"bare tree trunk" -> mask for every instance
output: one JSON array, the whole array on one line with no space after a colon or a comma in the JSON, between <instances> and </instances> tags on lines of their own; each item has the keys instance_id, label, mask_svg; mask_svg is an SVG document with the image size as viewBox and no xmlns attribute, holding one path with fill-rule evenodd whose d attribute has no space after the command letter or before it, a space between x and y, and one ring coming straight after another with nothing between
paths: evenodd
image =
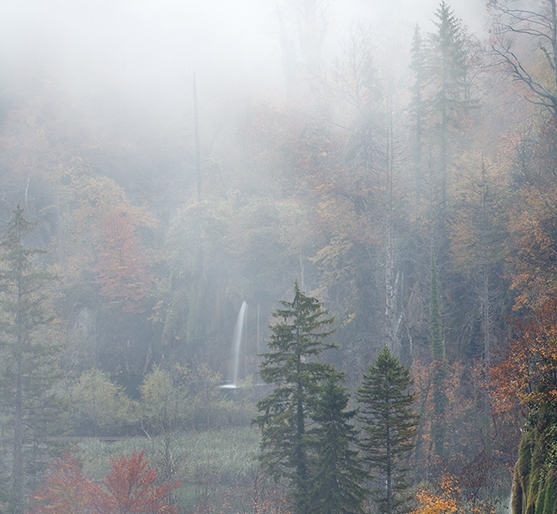
<instances>
[{"instance_id":1,"label":"bare tree trunk","mask_svg":"<svg viewBox=\"0 0 557 514\"><path fill-rule=\"evenodd\" d=\"M394 302L395 298L394 261L393 207L393 170L394 166L393 151L392 104L389 92L387 120L386 171L387 178L386 191L386 210L385 233L386 258L385 267L385 322L386 342L393 355L400 356L400 350L395 329L395 307Z\"/></svg>"},{"instance_id":2,"label":"bare tree trunk","mask_svg":"<svg viewBox=\"0 0 557 514\"><path fill-rule=\"evenodd\" d=\"M481 215L481 241L482 263L482 276L481 295L480 299L483 330L483 351L484 379L489 385L491 342L491 327L490 284L489 280L490 270L490 254L489 250L490 240L490 227L489 190L486 173L485 166L482 164ZM490 387L485 387L484 407L486 448L491 449L491 412Z\"/></svg>"},{"instance_id":3,"label":"bare tree trunk","mask_svg":"<svg viewBox=\"0 0 557 514\"><path fill-rule=\"evenodd\" d=\"M198 105L197 89L196 78L195 73L193 76L193 95L194 117L195 146L196 179L197 185L197 191L198 201L201 201L202 191L201 163L200 148L199 122Z\"/></svg>"},{"instance_id":4,"label":"bare tree trunk","mask_svg":"<svg viewBox=\"0 0 557 514\"><path fill-rule=\"evenodd\" d=\"M17 307L16 320L17 330L17 342L15 366L15 401L14 424L14 448L13 463L12 486L12 507L11 512L15 514L23 513L24 479L23 450L24 429L23 424L23 364L22 360L24 340L24 320L22 319L23 289L21 274L21 262L17 262L17 268ZM21 227L17 225L18 237L21 241Z\"/></svg>"}]
</instances>

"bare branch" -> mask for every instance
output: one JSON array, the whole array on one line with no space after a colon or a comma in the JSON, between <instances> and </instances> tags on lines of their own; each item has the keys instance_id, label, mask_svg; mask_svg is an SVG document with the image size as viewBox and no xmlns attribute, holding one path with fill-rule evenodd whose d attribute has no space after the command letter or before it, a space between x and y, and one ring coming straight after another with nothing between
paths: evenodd
<instances>
[{"instance_id":1,"label":"bare branch","mask_svg":"<svg viewBox=\"0 0 557 514\"><path fill-rule=\"evenodd\" d=\"M537 11L535 8L527 9L510 8L495 0L489 3L494 14L494 32L497 39L492 45L492 50L499 60L498 64L506 68L515 81L519 81L526 85L536 98L526 98L532 103L548 109L552 112L553 116L557 118L557 17L556 0L550 0L541 2ZM509 34L530 38L541 51L552 72L552 81L547 84L535 79L532 73L528 71L526 61L517 55L512 49L513 38L504 40L504 36Z\"/></svg>"}]
</instances>

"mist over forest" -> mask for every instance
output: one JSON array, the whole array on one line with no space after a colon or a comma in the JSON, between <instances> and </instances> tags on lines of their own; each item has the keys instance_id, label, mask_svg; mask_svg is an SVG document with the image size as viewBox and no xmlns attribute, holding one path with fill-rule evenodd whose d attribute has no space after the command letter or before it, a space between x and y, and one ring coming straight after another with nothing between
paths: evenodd
<instances>
[{"instance_id":1,"label":"mist over forest","mask_svg":"<svg viewBox=\"0 0 557 514\"><path fill-rule=\"evenodd\" d=\"M264 0L188 2L140 0L7 0L0 16L0 423L0 514L163 512L167 513L430 514L457 512L531 514L557 514L557 303L557 8L555 0L392 0Z\"/></svg>"}]
</instances>

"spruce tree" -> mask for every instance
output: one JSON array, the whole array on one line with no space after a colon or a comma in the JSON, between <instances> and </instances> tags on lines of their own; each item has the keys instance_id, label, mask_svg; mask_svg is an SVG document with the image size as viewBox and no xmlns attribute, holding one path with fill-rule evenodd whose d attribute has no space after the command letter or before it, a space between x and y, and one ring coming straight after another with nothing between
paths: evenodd
<instances>
[{"instance_id":1,"label":"spruce tree","mask_svg":"<svg viewBox=\"0 0 557 514\"><path fill-rule=\"evenodd\" d=\"M465 102L469 101L470 89L468 55L466 47L466 38L460 21L448 4L442 1L435 13L434 23L437 30L429 35L429 43L430 51L429 60L430 77L436 87L437 98L440 104L439 108L456 109L465 106Z\"/></svg>"},{"instance_id":2,"label":"spruce tree","mask_svg":"<svg viewBox=\"0 0 557 514\"><path fill-rule=\"evenodd\" d=\"M471 97L470 64L469 48L470 42L460 22L449 5L442 1L434 15L435 31L429 34L425 46L425 61L420 69L426 72L425 82L427 94L421 100L426 112L425 132L428 136L429 168L429 197L432 234L437 249L441 264L446 263L448 247L447 220L448 216L448 181L451 165L454 160L458 146L462 145L466 121L472 108L478 105ZM412 66L417 70L415 61Z\"/></svg>"},{"instance_id":3,"label":"spruce tree","mask_svg":"<svg viewBox=\"0 0 557 514\"><path fill-rule=\"evenodd\" d=\"M412 411L416 396L408 390L412 383L409 367L403 366L386 346L379 354L374 364L370 365L357 392L357 398L360 405L359 418L362 424L363 435L360 444L373 481L372 496L381 512L392 514L406 511L409 485L406 478L407 472L405 461L410 452L414 447L414 437L420 418Z\"/></svg>"},{"instance_id":4,"label":"spruce tree","mask_svg":"<svg viewBox=\"0 0 557 514\"><path fill-rule=\"evenodd\" d=\"M358 434L351 420L356 416L356 410L347 410L349 396L346 388L341 385L338 375L332 374L325 385L311 417L317 425L310 433L312 445L317 452L312 467L312 475L310 503L308 513L331 514L363 514L363 505L367 492L361 484L367 476L357 450Z\"/></svg>"},{"instance_id":5,"label":"spruce tree","mask_svg":"<svg viewBox=\"0 0 557 514\"><path fill-rule=\"evenodd\" d=\"M268 353L263 354L260 369L260 376L265 383L273 385L274 389L269 396L259 400L257 407L260 413L253 421L261 429L260 460L263 467L277 480L285 479L289 485L292 507L294 514L308 514L311 485L310 451L307 433L313 406L315 406L326 382L333 375L338 374L332 365L319 361L318 357L327 349L336 348L335 344L326 340L333 331L326 328L334 322L317 299L303 295L296 282L293 302L281 301L282 309L278 309L273 315L277 321L271 328L271 336L268 346Z\"/></svg>"},{"instance_id":6,"label":"spruce tree","mask_svg":"<svg viewBox=\"0 0 557 514\"><path fill-rule=\"evenodd\" d=\"M23 217L23 210L18 206L0 243L0 350L1 362L0 399L6 425L3 429L4 434L9 434L11 447L3 447L4 463L9 463L9 468L5 470L10 477L10 492L7 511L11 514L18 514L24 511L25 488L29 475L37 472L39 454L44 445L39 443L45 436L60 406L52 387L59 376L57 364L60 346L49 342L45 328L51 321L47 307L48 297L45 286L56 277L36 267L35 259L43 250L27 247L24 243L25 237L35 226Z\"/></svg>"},{"instance_id":7,"label":"spruce tree","mask_svg":"<svg viewBox=\"0 0 557 514\"><path fill-rule=\"evenodd\" d=\"M423 176L423 153L427 128L426 124L427 114L426 88L428 79L427 74L427 58L425 50L425 42L422 38L420 28L416 25L413 38L411 53L411 61L410 66L414 74L415 80L412 89L412 102L410 106L411 124L411 128L413 136L413 151L414 187L417 198L420 199Z\"/></svg>"},{"instance_id":8,"label":"spruce tree","mask_svg":"<svg viewBox=\"0 0 557 514\"><path fill-rule=\"evenodd\" d=\"M470 99L469 67L464 35L461 24L450 7L443 0L436 11L434 22L437 30L429 35L429 54L428 58L429 80L433 88L434 93L431 99L433 120L432 127L437 135L440 155L439 169L442 174L447 174L449 135L459 124L459 120L473 103ZM442 190L444 196L447 191Z\"/></svg>"}]
</instances>

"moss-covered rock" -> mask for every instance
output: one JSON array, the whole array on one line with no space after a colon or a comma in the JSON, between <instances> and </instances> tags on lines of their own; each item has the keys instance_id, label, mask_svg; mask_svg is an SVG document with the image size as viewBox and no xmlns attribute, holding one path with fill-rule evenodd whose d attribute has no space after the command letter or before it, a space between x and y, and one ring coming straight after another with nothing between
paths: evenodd
<instances>
[{"instance_id":1,"label":"moss-covered rock","mask_svg":"<svg viewBox=\"0 0 557 514\"><path fill-rule=\"evenodd\" d=\"M512 507L513 514L557 514L557 418L551 408L533 414L522 437L519 449L519 456L514 472Z\"/></svg>"}]
</instances>

